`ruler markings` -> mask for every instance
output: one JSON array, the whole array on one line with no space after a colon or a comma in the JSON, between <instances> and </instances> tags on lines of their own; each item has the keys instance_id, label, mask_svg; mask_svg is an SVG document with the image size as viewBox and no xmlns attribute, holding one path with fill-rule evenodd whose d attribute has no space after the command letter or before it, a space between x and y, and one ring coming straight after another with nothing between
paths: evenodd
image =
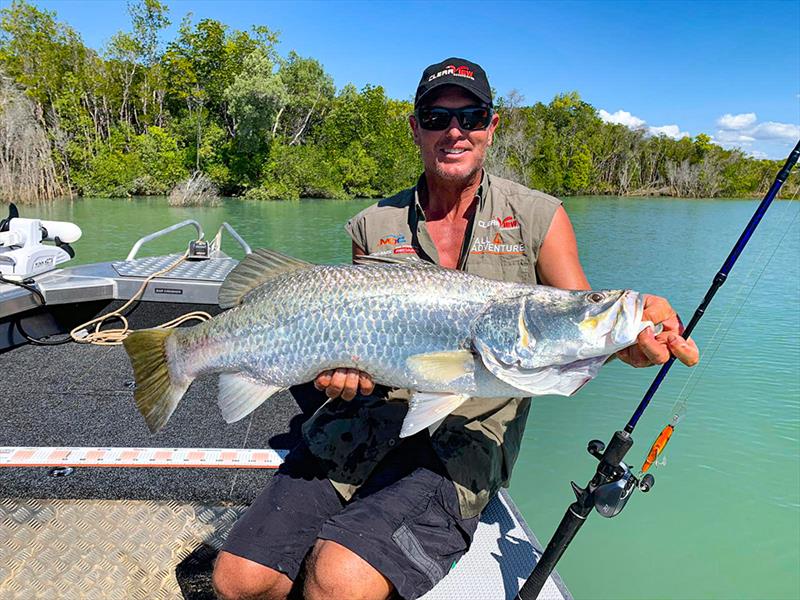
<instances>
[{"instance_id":1,"label":"ruler markings","mask_svg":"<svg viewBox=\"0 0 800 600\"><path fill-rule=\"evenodd\" d=\"M0 467L44 467L67 466L96 467L124 467L141 468L145 467L174 468L277 468L282 462L287 450L259 449L174 448L85 447L0 447Z\"/></svg>"}]
</instances>

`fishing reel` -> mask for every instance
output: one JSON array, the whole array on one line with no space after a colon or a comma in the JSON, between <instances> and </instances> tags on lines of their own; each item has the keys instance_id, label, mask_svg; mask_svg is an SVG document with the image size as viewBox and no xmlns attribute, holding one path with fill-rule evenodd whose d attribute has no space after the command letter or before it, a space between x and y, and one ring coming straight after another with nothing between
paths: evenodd
<instances>
[{"instance_id":1,"label":"fishing reel","mask_svg":"<svg viewBox=\"0 0 800 600\"><path fill-rule=\"evenodd\" d=\"M654 486L655 480L652 474L646 474L640 479L635 476L628 465L620 459L632 444L630 436L623 432L617 432L611 442L607 453L605 444L599 440L590 441L586 450L600 462L595 475L585 488L581 488L575 482L570 483L579 503L585 507L593 507L602 516L608 518L614 517L621 512L636 489L647 492Z\"/></svg>"}]
</instances>

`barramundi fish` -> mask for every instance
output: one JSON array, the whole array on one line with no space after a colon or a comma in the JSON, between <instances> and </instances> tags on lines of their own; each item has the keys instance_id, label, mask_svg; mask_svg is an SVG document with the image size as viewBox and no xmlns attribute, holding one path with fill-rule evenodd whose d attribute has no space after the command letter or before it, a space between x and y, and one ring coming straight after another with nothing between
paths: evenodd
<instances>
[{"instance_id":1,"label":"barramundi fish","mask_svg":"<svg viewBox=\"0 0 800 600\"><path fill-rule=\"evenodd\" d=\"M124 341L136 378L135 402L152 432L163 428L192 381L203 373L219 373L218 403L223 417L229 424L246 416L276 392L313 379L322 371L343 366L368 372L377 384L413 390L401 437L435 426L467 399L509 396L570 395L594 377L610 355L634 343L638 334L651 323L642 321L643 296L631 290L568 291L545 286L497 281L423 262L364 257L355 265L315 265L263 248L247 256L229 275L219 290L219 304L229 310L192 328L143 330L134 332Z\"/></svg>"}]
</instances>

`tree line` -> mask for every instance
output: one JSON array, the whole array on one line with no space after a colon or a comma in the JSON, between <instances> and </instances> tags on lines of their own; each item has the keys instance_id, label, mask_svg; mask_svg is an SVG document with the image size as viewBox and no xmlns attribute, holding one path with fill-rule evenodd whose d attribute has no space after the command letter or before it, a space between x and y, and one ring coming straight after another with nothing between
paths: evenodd
<instances>
[{"instance_id":1,"label":"tree line","mask_svg":"<svg viewBox=\"0 0 800 600\"><path fill-rule=\"evenodd\" d=\"M20 0L0 11L0 193L6 200L33 201L73 195L118 197L167 194L176 186L204 174L224 195L261 199L381 197L413 184L422 167L406 121L413 108L411 102L389 98L382 87L369 85L360 90L349 84L338 90L318 59L277 53L278 35L264 25L240 32L216 20L183 18L174 39L163 43L162 34L170 24L169 8L159 0L136 0L129 3L130 30L114 34L101 52L87 47L73 27L58 21L55 14ZM596 109L573 92L557 96L551 102L529 105L514 91L497 101L501 122L488 160L490 171L552 194L652 194L690 197L745 196L765 192L779 165L778 161L757 160L713 144L707 135L677 140L601 121ZM796 175L785 189L791 195L800 184Z\"/></svg>"}]
</instances>

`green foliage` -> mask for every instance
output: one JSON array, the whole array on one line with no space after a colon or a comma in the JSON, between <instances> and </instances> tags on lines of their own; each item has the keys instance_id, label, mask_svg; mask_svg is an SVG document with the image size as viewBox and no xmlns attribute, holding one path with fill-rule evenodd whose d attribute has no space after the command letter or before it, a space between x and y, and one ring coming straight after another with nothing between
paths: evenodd
<instances>
[{"instance_id":1,"label":"green foliage","mask_svg":"<svg viewBox=\"0 0 800 600\"><path fill-rule=\"evenodd\" d=\"M158 127L151 127L146 133L131 136L130 131L124 128L114 129L108 141L100 146L96 154L88 160L87 168L77 173L75 177L75 183L84 195L119 197L135 195L165 195L181 179L187 176L183 153L178 148L175 139Z\"/></svg>"},{"instance_id":2,"label":"green foliage","mask_svg":"<svg viewBox=\"0 0 800 600\"><path fill-rule=\"evenodd\" d=\"M295 143L303 143L308 133L319 128L323 117L327 112L335 96L335 88L332 79L317 60L299 57L293 50L280 69L280 77L285 87L286 95L286 104L280 118L276 117L276 133Z\"/></svg>"},{"instance_id":3,"label":"green foliage","mask_svg":"<svg viewBox=\"0 0 800 600\"><path fill-rule=\"evenodd\" d=\"M55 13L41 10L23 0L15 0L0 11L0 73L10 77L34 102L40 124L47 130L59 184L83 194L104 195L163 194L191 173L204 172L223 194L268 200L276 198L386 196L412 184L423 167L406 121L413 108L409 102L389 99L381 86L344 86L338 93L320 61L290 52L283 58L277 51L278 35L262 25L242 32L213 19L194 20L187 14L172 41L160 39L170 22L165 0L130 0L130 30L114 33L101 54L85 47L78 33L56 19ZM548 103L525 105L521 96L514 91L496 103L501 119L489 157L490 171L553 194L677 194L693 196L744 196L764 192L780 163L749 158L740 151L720 148L706 134L676 140L601 121L595 109L575 92L559 94ZM790 196L800 185L796 173L784 187Z\"/></svg>"},{"instance_id":4,"label":"green foliage","mask_svg":"<svg viewBox=\"0 0 800 600\"><path fill-rule=\"evenodd\" d=\"M286 193L286 198L312 197L331 198L345 198L346 194L341 182L338 178L333 158L328 156L319 146L309 145L290 145L275 143L271 149L268 162L265 166L261 188L270 197L279 197L279 193Z\"/></svg>"},{"instance_id":5,"label":"green foliage","mask_svg":"<svg viewBox=\"0 0 800 600\"><path fill-rule=\"evenodd\" d=\"M277 124L277 117L287 103L288 95L280 75L276 72L275 65L263 49L258 48L245 58L243 69L235 78L233 82L225 91L224 97L228 104L228 111L233 120L234 133L238 146L242 151L251 153L259 150L273 137Z\"/></svg>"},{"instance_id":6,"label":"green foliage","mask_svg":"<svg viewBox=\"0 0 800 600\"><path fill-rule=\"evenodd\" d=\"M64 85L64 79L71 73L82 75L84 58L92 51L85 48L78 34L69 26L56 21L54 12L39 10L32 5L19 0L15 0L10 7L0 10L0 61L5 71L27 90L29 94L44 106L50 104L59 94Z\"/></svg>"},{"instance_id":7,"label":"green foliage","mask_svg":"<svg viewBox=\"0 0 800 600\"><path fill-rule=\"evenodd\" d=\"M571 156L564 181L565 189L570 193L579 193L584 192L589 189L591 181L592 159L588 147L584 145Z\"/></svg>"}]
</instances>

